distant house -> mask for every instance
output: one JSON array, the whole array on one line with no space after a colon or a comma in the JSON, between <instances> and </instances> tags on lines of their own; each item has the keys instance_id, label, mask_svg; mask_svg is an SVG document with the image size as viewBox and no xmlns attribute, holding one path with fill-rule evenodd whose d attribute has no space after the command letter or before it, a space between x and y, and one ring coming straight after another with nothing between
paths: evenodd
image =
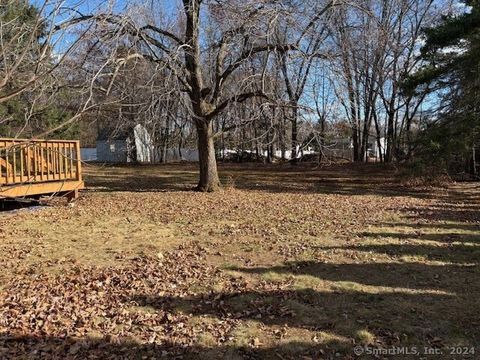
<instances>
[{"instance_id":1,"label":"distant house","mask_svg":"<svg viewBox=\"0 0 480 360\"><path fill-rule=\"evenodd\" d=\"M107 129L102 129L99 133L96 141L97 157L97 161L113 163L126 163L132 158L129 152L131 152L131 144L128 132L111 131Z\"/></svg>"},{"instance_id":2,"label":"distant house","mask_svg":"<svg viewBox=\"0 0 480 360\"><path fill-rule=\"evenodd\" d=\"M144 126L138 124L129 130L107 129L102 129L98 135L96 145L96 160L100 162L113 163L131 163L135 162L142 163L158 163L162 161L189 161L194 162L199 160L198 150L194 149L162 149L154 144L152 137Z\"/></svg>"},{"instance_id":3,"label":"distant house","mask_svg":"<svg viewBox=\"0 0 480 360\"><path fill-rule=\"evenodd\" d=\"M97 161L111 163L128 163L132 162L149 163L154 162L154 149L153 142L147 130L142 125L138 124L129 130L103 129L99 132L96 143L96 149Z\"/></svg>"}]
</instances>

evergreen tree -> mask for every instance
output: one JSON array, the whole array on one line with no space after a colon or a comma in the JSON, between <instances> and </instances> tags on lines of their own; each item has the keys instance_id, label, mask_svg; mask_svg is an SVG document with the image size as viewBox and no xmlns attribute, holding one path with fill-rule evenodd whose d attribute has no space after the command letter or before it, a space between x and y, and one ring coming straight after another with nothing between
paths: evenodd
<instances>
[{"instance_id":1,"label":"evergreen tree","mask_svg":"<svg viewBox=\"0 0 480 360\"><path fill-rule=\"evenodd\" d=\"M417 154L424 163L440 163L450 170L463 170L465 164L471 173L476 174L475 163L475 147L479 145L480 129L480 0L470 0L464 2L467 7L464 13L460 15L445 17L439 26L426 30L426 42L420 54L427 65L405 80L404 86L405 92L417 91L422 88L437 94L440 105L433 122L427 127L420 138Z\"/></svg>"}]
</instances>

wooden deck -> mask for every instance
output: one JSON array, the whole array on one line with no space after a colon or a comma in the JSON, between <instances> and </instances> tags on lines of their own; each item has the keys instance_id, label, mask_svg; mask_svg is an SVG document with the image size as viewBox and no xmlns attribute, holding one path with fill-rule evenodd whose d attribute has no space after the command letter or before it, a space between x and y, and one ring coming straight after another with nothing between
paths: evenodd
<instances>
[{"instance_id":1,"label":"wooden deck","mask_svg":"<svg viewBox=\"0 0 480 360\"><path fill-rule=\"evenodd\" d=\"M84 188L82 177L79 141L53 140L55 141L16 139L6 139L0 138L0 199L11 198L37 197L43 195L65 195L71 199L78 196L78 191Z\"/></svg>"}]
</instances>

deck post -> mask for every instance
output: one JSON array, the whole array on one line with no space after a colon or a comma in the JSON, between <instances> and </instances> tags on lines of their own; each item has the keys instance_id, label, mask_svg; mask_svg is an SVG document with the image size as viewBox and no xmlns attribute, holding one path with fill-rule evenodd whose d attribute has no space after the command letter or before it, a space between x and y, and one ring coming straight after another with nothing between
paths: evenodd
<instances>
[{"instance_id":1,"label":"deck post","mask_svg":"<svg viewBox=\"0 0 480 360\"><path fill-rule=\"evenodd\" d=\"M81 162L81 158L80 141L76 141L75 143L76 155L76 163L77 177L77 181L82 181L82 175Z\"/></svg>"}]
</instances>

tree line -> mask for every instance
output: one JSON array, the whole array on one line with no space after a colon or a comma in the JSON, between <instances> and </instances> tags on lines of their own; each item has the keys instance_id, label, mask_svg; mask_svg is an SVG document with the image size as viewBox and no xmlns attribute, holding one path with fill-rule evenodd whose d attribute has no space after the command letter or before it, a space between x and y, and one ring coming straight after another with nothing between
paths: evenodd
<instances>
[{"instance_id":1,"label":"tree line","mask_svg":"<svg viewBox=\"0 0 480 360\"><path fill-rule=\"evenodd\" d=\"M216 159L225 157L225 149L235 149L271 162L278 152L281 158L295 163L306 148L314 148L319 161L324 161L336 139L348 138L352 161L369 162L373 143L380 150L375 161L407 163L428 172L434 163L438 171L457 170L477 174L478 144L478 1L366 0L281 0L208 0L156 1L98 4L91 2L48 1L31 3L27 0L0 0L0 73L0 134L9 137L80 137L90 142L101 128L120 132L139 124L146 127L163 155L169 148L198 147L200 162L199 191L215 191L219 185Z\"/></svg>"}]
</instances>

